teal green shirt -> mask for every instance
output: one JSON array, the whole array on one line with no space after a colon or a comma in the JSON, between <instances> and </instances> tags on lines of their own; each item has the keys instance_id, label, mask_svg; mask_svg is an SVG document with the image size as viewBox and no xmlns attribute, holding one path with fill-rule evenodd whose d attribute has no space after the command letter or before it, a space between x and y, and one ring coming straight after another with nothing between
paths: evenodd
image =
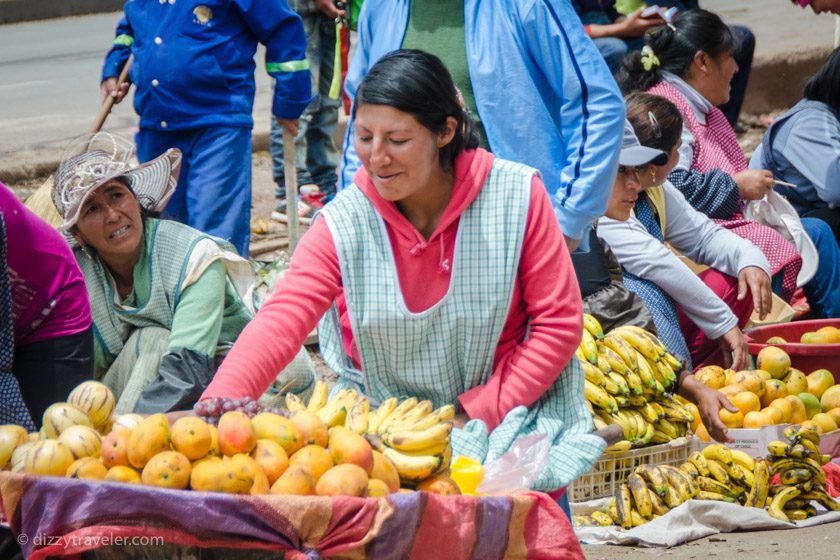
<instances>
[{"instance_id":1,"label":"teal green shirt","mask_svg":"<svg viewBox=\"0 0 840 560\"><path fill-rule=\"evenodd\" d=\"M410 5L409 19L402 47L423 50L439 57L451 73L455 84L461 92L470 115L476 123L481 139L481 146L487 148L484 132L477 109L470 78L466 54L464 0L413 0Z\"/></svg>"}]
</instances>

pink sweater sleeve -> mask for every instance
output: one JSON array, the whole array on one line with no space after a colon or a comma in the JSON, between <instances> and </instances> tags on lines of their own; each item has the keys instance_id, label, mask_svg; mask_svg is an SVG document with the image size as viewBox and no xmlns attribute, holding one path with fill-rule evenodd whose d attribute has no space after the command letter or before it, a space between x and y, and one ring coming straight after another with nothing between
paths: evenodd
<instances>
[{"instance_id":1,"label":"pink sweater sleeve","mask_svg":"<svg viewBox=\"0 0 840 560\"><path fill-rule=\"evenodd\" d=\"M487 382L464 393L459 397L460 404L470 417L483 420L492 431L511 409L520 405L531 406L551 386L570 360L580 341L582 330L582 299L565 241L541 179L535 176L532 182L531 200L518 274L518 281L522 305L530 323L527 338L515 345L497 349L495 370ZM510 338L510 332L520 327L516 309L512 306L501 339Z\"/></svg>"},{"instance_id":2,"label":"pink sweater sleeve","mask_svg":"<svg viewBox=\"0 0 840 560\"><path fill-rule=\"evenodd\" d=\"M276 284L274 292L241 334L201 398L220 397L238 398L245 396L257 399L296 355L304 341L341 290L341 277L335 246L325 220L319 218L302 238L283 278Z\"/></svg>"}]
</instances>

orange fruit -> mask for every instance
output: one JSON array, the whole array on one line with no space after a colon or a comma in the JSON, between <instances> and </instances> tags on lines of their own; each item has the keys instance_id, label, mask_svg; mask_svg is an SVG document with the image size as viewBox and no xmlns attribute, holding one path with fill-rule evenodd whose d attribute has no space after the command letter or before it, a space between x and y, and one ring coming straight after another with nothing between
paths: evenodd
<instances>
[{"instance_id":1,"label":"orange fruit","mask_svg":"<svg viewBox=\"0 0 840 560\"><path fill-rule=\"evenodd\" d=\"M694 431L695 436L696 436L702 441L707 442L711 442L711 437L704 424L700 422L697 427Z\"/></svg>"},{"instance_id":2,"label":"orange fruit","mask_svg":"<svg viewBox=\"0 0 840 560\"><path fill-rule=\"evenodd\" d=\"M743 385L739 384L732 385L728 385L718 390L730 399L739 393L743 392L747 390Z\"/></svg>"},{"instance_id":3,"label":"orange fruit","mask_svg":"<svg viewBox=\"0 0 840 560\"><path fill-rule=\"evenodd\" d=\"M795 395L789 395L784 399L791 404L791 415L788 421L793 424L798 424L806 420L807 420L807 410L803 402Z\"/></svg>"},{"instance_id":4,"label":"orange fruit","mask_svg":"<svg viewBox=\"0 0 840 560\"><path fill-rule=\"evenodd\" d=\"M836 424L837 423L839 427L840 425L840 408L835 408L827 411L826 413L834 419Z\"/></svg>"},{"instance_id":5,"label":"orange fruit","mask_svg":"<svg viewBox=\"0 0 840 560\"><path fill-rule=\"evenodd\" d=\"M806 392L813 394L818 399L820 399L823 393L829 388L834 385L834 378L832 372L826 369L819 369L806 376L808 387L808 391Z\"/></svg>"},{"instance_id":6,"label":"orange fruit","mask_svg":"<svg viewBox=\"0 0 840 560\"><path fill-rule=\"evenodd\" d=\"M714 389L719 389L726 384L726 377L724 371L720 366L711 365L709 366L705 366L694 372L695 377L702 383L707 386Z\"/></svg>"},{"instance_id":7,"label":"orange fruit","mask_svg":"<svg viewBox=\"0 0 840 560\"><path fill-rule=\"evenodd\" d=\"M693 417L693 422L692 420L691 427L692 431L696 431L696 427L701 423L701 419L699 409L694 403L690 402L685 402L684 407L689 409Z\"/></svg>"},{"instance_id":8,"label":"orange fruit","mask_svg":"<svg viewBox=\"0 0 840 560\"><path fill-rule=\"evenodd\" d=\"M751 392L747 391L743 391L738 393L729 399L732 404L739 409L742 414L746 414L751 411L758 411L761 407L761 402L758 396Z\"/></svg>"},{"instance_id":9,"label":"orange fruit","mask_svg":"<svg viewBox=\"0 0 840 560\"><path fill-rule=\"evenodd\" d=\"M761 397L765 390L765 381L759 373L749 370L741 370L730 377L730 382L728 385L738 384L743 386L745 390L752 392Z\"/></svg>"},{"instance_id":10,"label":"orange fruit","mask_svg":"<svg viewBox=\"0 0 840 560\"><path fill-rule=\"evenodd\" d=\"M781 379L788 372L791 362L789 355L782 349L774 346L767 346L759 352L757 359L757 368L769 372L774 379Z\"/></svg>"},{"instance_id":11,"label":"orange fruit","mask_svg":"<svg viewBox=\"0 0 840 560\"><path fill-rule=\"evenodd\" d=\"M722 421L727 427L732 428L742 428L744 421L744 414L739 411L735 413L730 412L724 408L720 408L719 415Z\"/></svg>"},{"instance_id":12,"label":"orange fruit","mask_svg":"<svg viewBox=\"0 0 840 560\"><path fill-rule=\"evenodd\" d=\"M821 335L827 340L827 343L840 343L840 331L837 327L831 326L827 326L821 328L816 331L816 334Z\"/></svg>"},{"instance_id":13,"label":"orange fruit","mask_svg":"<svg viewBox=\"0 0 840 560\"><path fill-rule=\"evenodd\" d=\"M773 379L772 375L768 372L764 370L759 369L755 370L754 370L757 374L761 376L765 381L765 382L768 380Z\"/></svg>"},{"instance_id":14,"label":"orange fruit","mask_svg":"<svg viewBox=\"0 0 840 560\"><path fill-rule=\"evenodd\" d=\"M762 407L769 406L770 403L777 399L785 397L788 393L787 386L782 380L778 379L767 380L765 384L765 391L761 398L761 403Z\"/></svg>"},{"instance_id":15,"label":"orange fruit","mask_svg":"<svg viewBox=\"0 0 840 560\"><path fill-rule=\"evenodd\" d=\"M838 426L832 417L825 413L818 413L810 420L816 424L819 433L822 434L832 432L838 429Z\"/></svg>"},{"instance_id":16,"label":"orange fruit","mask_svg":"<svg viewBox=\"0 0 840 560\"><path fill-rule=\"evenodd\" d=\"M790 395L797 395L802 392L806 392L808 388L807 378L803 372L795 368L791 368L785 377L784 380L787 386L789 396Z\"/></svg>"},{"instance_id":17,"label":"orange fruit","mask_svg":"<svg viewBox=\"0 0 840 560\"><path fill-rule=\"evenodd\" d=\"M833 385L824 391L821 397L821 405L823 413L828 411L828 410L840 407L840 385Z\"/></svg>"},{"instance_id":18,"label":"orange fruit","mask_svg":"<svg viewBox=\"0 0 840 560\"><path fill-rule=\"evenodd\" d=\"M744 416L743 423L743 428L758 428L773 425L774 423L773 418L765 412L759 411L751 411Z\"/></svg>"},{"instance_id":19,"label":"orange fruit","mask_svg":"<svg viewBox=\"0 0 840 560\"><path fill-rule=\"evenodd\" d=\"M774 408L780 410L782 413L782 420L775 423L786 423L790 422L792 415L794 411L792 403L785 398L778 398L770 403L769 408Z\"/></svg>"},{"instance_id":20,"label":"orange fruit","mask_svg":"<svg viewBox=\"0 0 840 560\"><path fill-rule=\"evenodd\" d=\"M769 406L764 408L759 412L766 414L773 420L773 424L778 424L783 423L784 414L782 410L774 407ZM745 423L746 421L746 415L745 417Z\"/></svg>"}]
</instances>

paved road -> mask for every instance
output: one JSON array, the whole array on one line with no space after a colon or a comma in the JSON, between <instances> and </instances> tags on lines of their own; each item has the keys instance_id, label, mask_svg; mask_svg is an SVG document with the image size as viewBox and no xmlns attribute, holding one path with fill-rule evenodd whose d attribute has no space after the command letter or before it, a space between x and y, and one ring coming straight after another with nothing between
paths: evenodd
<instances>
[{"instance_id":1,"label":"paved road","mask_svg":"<svg viewBox=\"0 0 840 560\"><path fill-rule=\"evenodd\" d=\"M99 95L98 86L103 56L108 50L120 12L0 26L0 148L0 170L44 159L58 159L63 146L71 139L89 130L99 109ZM264 57L261 50L258 54L257 95L255 106L256 130L268 128L271 100L271 79L261 70ZM130 135L138 122L129 98L116 107L106 123L106 129Z\"/></svg>"}]
</instances>

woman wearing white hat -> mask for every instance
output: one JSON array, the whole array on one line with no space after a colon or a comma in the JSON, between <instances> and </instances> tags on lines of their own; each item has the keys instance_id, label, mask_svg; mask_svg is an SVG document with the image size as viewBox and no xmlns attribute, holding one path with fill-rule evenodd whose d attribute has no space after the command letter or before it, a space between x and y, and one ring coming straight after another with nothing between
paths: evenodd
<instances>
[{"instance_id":1,"label":"woman wearing white hat","mask_svg":"<svg viewBox=\"0 0 840 560\"><path fill-rule=\"evenodd\" d=\"M62 230L77 242L74 252L85 277L93 317L95 338L94 375L113 389L118 399L117 412L159 412L189 408L212 379L218 360L230 346L253 315L241 298L251 282L251 268L228 243L176 222L151 217L163 208L175 189L182 155L174 148L144 165L132 164L133 148L129 141L103 132L79 138L68 148L57 172L52 197L63 221Z\"/></svg>"}]
</instances>

